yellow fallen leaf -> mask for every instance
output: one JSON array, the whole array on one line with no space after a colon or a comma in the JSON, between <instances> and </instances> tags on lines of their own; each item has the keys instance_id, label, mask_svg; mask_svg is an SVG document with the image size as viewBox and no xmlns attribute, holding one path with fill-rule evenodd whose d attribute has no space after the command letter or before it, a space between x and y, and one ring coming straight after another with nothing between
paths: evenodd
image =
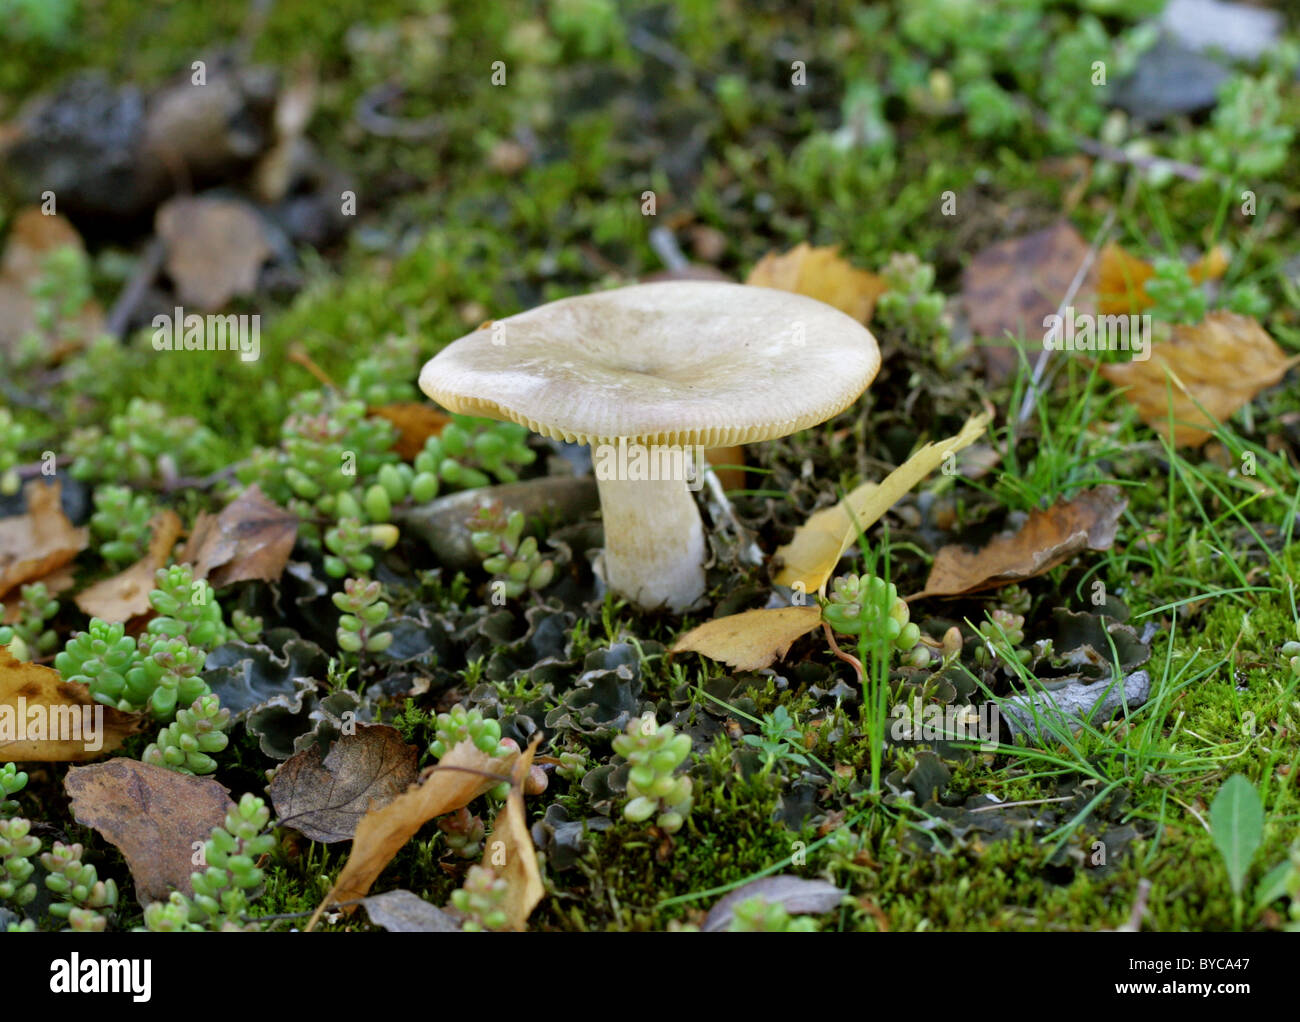
<instances>
[{"instance_id":1,"label":"yellow fallen leaf","mask_svg":"<svg viewBox=\"0 0 1300 1022\"><path fill-rule=\"evenodd\" d=\"M26 514L0 519L0 598L20 584L38 579L71 562L88 545L88 529L74 527L63 512L60 499L61 483L48 484L34 479L25 486Z\"/></svg>"},{"instance_id":2,"label":"yellow fallen leaf","mask_svg":"<svg viewBox=\"0 0 1300 1022\"><path fill-rule=\"evenodd\" d=\"M870 322L876 301L888 288L882 277L854 266L838 255L838 246L813 248L806 243L801 243L785 254L768 253L754 266L745 282L749 285L765 287L798 293L826 303L865 323Z\"/></svg>"},{"instance_id":3,"label":"yellow fallen leaf","mask_svg":"<svg viewBox=\"0 0 1300 1022\"><path fill-rule=\"evenodd\" d=\"M512 785L505 805L496 816L492 833L486 845L481 865L491 869L506 880L507 892L504 906L511 929L521 931L527 929L527 920L532 911L545 895L533 843L528 829L523 797L523 787L532 764L534 754L541 738L540 733L519 756L512 773Z\"/></svg>"},{"instance_id":4,"label":"yellow fallen leaf","mask_svg":"<svg viewBox=\"0 0 1300 1022\"><path fill-rule=\"evenodd\" d=\"M111 623L124 623L135 617L150 612L149 595L155 587L155 570L164 566L182 529L181 519L174 511L166 510L154 516L150 523L152 534L148 551L144 557L120 573L88 587L76 596L75 602L81 611L91 617L97 617Z\"/></svg>"},{"instance_id":5,"label":"yellow fallen leaf","mask_svg":"<svg viewBox=\"0 0 1300 1022\"><path fill-rule=\"evenodd\" d=\"M1170 340L1154 345L1148 361L1104 363L1099 370L1113 384L1124 387L1143 421L1168 437L1171 401L1175 445L1201 446L1211 435L1215 420L1222 423L1266 388L1279 382L1300 356L1289 358L1253 318L1224 311L1211 312L1200 324L1174 326Z\"/></svg>"},{"instance_id":6,"label":"yellow fallen leaf","mask_svg":"<svg viewBox=\"0 0 1300 1022\"><path fill-rule=\"evenodd\" d=\"M56 669L16 660L5 646L0 646L0 762L79 762L96 758L114 750L139 729L137 715L123 713L95 702L84 685L65 681Z\"/></svg>"},{"instance_id":7,"label":"yellow fallen leaf","mask_svg":"<svg viewBox=\"0 0 1300 1022\"><path fill-rule=\"evenodd\" d=\"M748 611L712 620L696 627L679 638L669 652L696 652L742 671L761 670L784 656L795 640L818 626L821 619L820 606L810 605Z\"/></svg>"},{"instance_id":8,"label":"yellow fallen leaf","mask_svg":"<svg viewBox=\"0 0 1300 1022\"><path fill-rule=\"evenodd\" d=\"M426 771L422 780L381 808L367 812L357 824L351 855L330 891L318 907L307 928L312 929L320 915L329 905L356 901L367 894L371 886L396 854L425 822L466 805L508 777L517 753L494 759L478 749L469 740L452 747L436 766ZM346 905L342 910L347 913L354 911L356 905Z\"/></svg>"},{"instance_id":9,"label":"yellow fallen leaf","mask_svg":"<svg viewBox=\"0 0 1300 1022\"><path fill-rule=\"evenodd\" d=\"M796 532L791 542L776 551L783 565L775 580L778 584L810 592L822 590L842 555L856 542L858 534L876 521L904 495L952 454L974 443L984 432L990 420L989 413L981 413L968 420L958 434L942 441L925 445L879 483L867 482L858 487L835 506L816 512Z\"/></svg>"},{"instance_id":10,"label":"yellow fallen leaf","mask_svg":"<svg viewBox=\"0 0 1300 1022\"><path fill-rule=\"evenodd\" d=\"M1145 284L1156 273L1153 264L1131 254L1117 243L1111 242L1102 249L1098 261L1097 287L1099 315L1110 315L1139 313L1155 304L1145 290ZM1228 267L1228 260L1223 246L1216 246L1188 268L1191 279L1197 283L1221 277Z\"/></svg>"}]
</instances>

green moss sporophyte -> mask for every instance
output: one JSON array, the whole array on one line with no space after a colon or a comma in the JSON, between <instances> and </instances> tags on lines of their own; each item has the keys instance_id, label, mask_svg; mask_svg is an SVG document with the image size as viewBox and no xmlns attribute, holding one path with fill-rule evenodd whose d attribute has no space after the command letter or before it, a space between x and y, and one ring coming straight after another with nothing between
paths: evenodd
<instances>
[{"instance_id":1,"label":"green moss sporophyte","mask_svg":"<svg viewBox=\"0 0 1300 1022\"><path fill-rule=\"evenodd\" d=\"M712 281L677 281L638 285L559 300L490 324L450 344L422 368L419 385L426 394L453 412L516 422L553 439L592 446L605 532L601 572L610 588L644 609L686 610L704 594L704 527L689 488L694 460L683 453L695 447L723 447L777 438L823 422L852 404L873 380L881 364L877 342L863 324L823 303L790 292Z\"/></svg>"}]
</instances>

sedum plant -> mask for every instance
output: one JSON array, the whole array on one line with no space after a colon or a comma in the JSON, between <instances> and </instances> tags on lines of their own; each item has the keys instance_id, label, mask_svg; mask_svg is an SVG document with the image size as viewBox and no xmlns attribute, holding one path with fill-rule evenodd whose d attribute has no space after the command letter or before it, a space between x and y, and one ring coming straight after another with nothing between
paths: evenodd
<instances>
[{"instance_id":1,"label":"sedum plant","mask_svg":"<svg viewBox=\"0 0 1300 1022\"><path fill-rule=\"evenodd\" d=\"M332 594L332 601L342 613L336 633L336 637L340 648L349 653L376 653L384 651L393 643L393 633L378 630L389 616L389 605L382 600L382 585L377 581L349 577L344 584L344 592Z\"/></svg>"},{"instance_id":2,"label":"sedum plant","mask_svg":"<svg viewBox=\"0 0 1300 1022\"><path fill-rule=\"evenodd\" d=\"M818 924L811 916L791 916L780 902L769 902L760 895L744 900L735 906L730 931L735 932L816 932Z\"/></svg>"},{"instance_id":3,"label":"sedum plant","mask_svg":"<svg viewBox=\"0 0 1300 1022\"><path fill-rule=\"evenodd\" d=\"M688 735L675 733L675 728L669 722L657 727L653 712L648 712L629 722L625 733L616 737L613 742L614 752L631 764L627 788L630 800L624 808L624 817L633 823L642 822L656 815L656 825L667 834L677 833L692 807L692 782L688 776L674 776L675 772L690 755L692 745Z\"/></svg>"},{"instance_id":4,"label":"sedum plant","mask_svg":"<svg viewBox=\"0 0 1300 1022\"><path fill-rule=\"evenodd\" d=\"M28 439L28 430L23 424L15 420L8 408L0 407L0 496L11 496L19 492L21 485L21 480L17 470L21 449Z\"/></svg>"},{"instance_id":5,"label":"sedum plant","mask_svg":"<svg viewBox=\"0 0 1300 1022\"><path fill-rule=\"evenodd\" d=\"M1000 660L1009 664L1008 655L1023 663L1028 663L1032 656L1029 650L1019 648L1024 640L1024 616L998 607L990 613L990 620L981 623L979 630L980 641L975 648L975 662L982 667L991 665ZM1010 652L1002 648L1003 638L1010 647Z\"/></svg>"},{"instance_id":6,"label":"sedum plant","mask_svg":"<svg viewBox=\"0 0 1300 1022\"><path fill-rule=\"evenodd\" d=\"M457 704L448 711L437 715L435 722L435 738L429 747L430 753L439 760L443 759L452 748L464 741L470 741L482 752L494 758L506 756L518 747L510 740L502 738L499 721L484 717L478 708L467 710L463 705ZM509 792L510 786L509 781L502 781L488 793L497 800L503 800Z\"/></svg>"},{"instance_id":7,"label":"sedum plant","mask_svg":"<svg viewBox=\"0 0 1300 1022\"><path fill-rule=\"evenodd\" d=\"M130 564L140 559L146 551L151 535L150 523L154 513L153 504L146 495L135 493L126 486L104 484L94 490L95 511L90 518L91 531L98 541L97 550L103 558L113 564Z\"/></svg>"},{"instance_id":8,"label":"sedum plant","mask_svg":"<svg viewBox=\"0 0 1300 1022\"><path fill-rule=\"evenodd\" d=\"M191 874L193 896L173 892L168 902L154 902L144 912L145 929L152 931L189 931L257 929L256 924L244 924L241 917L260 891L264 875L255 863L275 847L274 835L264 832L271 814L260 798L245 793L237 806L228 811L224 827L215 827L204 847L205 871Z\"/></svg>"},{"instance_id":9,"label":"sedum plant","mask_svg":"<svg viewBox=\"0 0 1300 1022\"><path fill-rule=\"evenodd\" d=\"M24 789L29 778L27 773L18 769L17 765L11 762L0 765L0 818L6 818L15 815L20 808L18 803L9 797L18 793Z\"/></svg>"},{"instance_id":10,"label":"sedum plant","mask_svg":"<svg viewBox=\"0 0 1300 1022\"><path fill-rule=\"evenodd\" d=\"M205 775L215 771L217 764L212 755L225 749L229 741L224 731L230 726L230 711L220 705L219 696L208 694L198 698L188 707L177 711L175 721L161 729L155 741L148 746L141 757L143 762L189 775Z\"/></svg>"},{"instance_id":11,"label":"sedum plant","mask_svg":"<svg viewBox=\"0 0 1300 1022\"><path fill-rule=\"evenodd\" d=\"M525 521L522 511L514 510L506 514L500 503L479 506L470 522L472 545L483 558L483 568L494 576L494 585L499 582L507 599L516 599L528 591L544 589L553 580L555 571L553 561L541 557L535 537L522 537Z\"/></svg>"},{"instance_id":12,"label":"sedum plant","mask_svg":"<svg viewBox=\"0 0 1300 1022\"><path fill-rule=\"evenodd\" d=\"M31 859L40 852L41 841L30 834L31 822L19 816L0 820L0 902L8 902L16 906L21 907L31 902L38 892L35 883L29 881L34 869Z\"/></svg>"},{"instance_id":13,"label":"sedum plant","mask_svg":"<svg viewBox=\"0 0 1300 1022\"><path fill-rule=\"evenodd\" d=\"M118 899L117 887L113 880L99 881L95 867L82 862L83 848L78 842L68 845L55 841L52 850L41 855L41 862L47 871L44 884L58 899L49 906L52 916L68 921L71 930L87 932L102 932L107 926Z\"/></svg>"},{"instance_id":14,"label":"sedum plant","mask_svg":"<svg viewBox=\"0 0 1300 1022\"><path fill-rule=\"evenodd\" d=\"M44 583L38 582L20 587L19 618L11 625L0 626L0 645L7 645L12 655L19 660L28 660L35 654L47 654L57 646L57 637L54 631L45 627L47 621L57 614L59 606L58 600L50 595Z\"/></svg>"},{"instance_id":15,"label":"sedum plant","mask_svg":"<svg viewBox=\"0 0 1300 1022\"><path fill-rule=\"evenodd\" d=\"M896 586L877 576L848 574L835 579L830 593L822 609L823 619L836 631L857 637L868 646L880 644L909 654L920 641L920 629L911 621L908 606L898 595Z\"/></svg>"},{"instance_id":16,"label":"sedum plant","mask_svg":"<svg viewBox=\"0 0 1300 1022\"><path fill-rule=\"evenodd\" d=\"M214 590L206 580L195 580L190 564L181 564L158 569L155 574L156 588L150 593L149 602L158 615L148 624L149 634L184 638L190 645L210 650L225 642L229 637Z\"/></svg>"},{"instance_id":17,"label":"sedum plant","mask_svg":"<svg viewBox=\"0 0 1300 1022\"><path fill-rule=\"evenodd\" d=\"M465 917L461 930L468 932L499 931L506 929L509 924L505 906L509 888L505 878L499 876L490 868L476 865L469 868L462 888L452 893L451 899L453 907Z\"/></svg>"},{"instance_id":18,"label":"sedum plant","mask_svg":"<svg viewBox=\"0 0 1300 1022\"><path fill-rule=\"evenodd\" d=\"M120 484L151 485L171 476L206 474L220 467L221 443L212 431L192 419L172 415L161 405L133 397L124 413L110 418L107 430L91 427L75 430L68 442L68 453L74 458L69 472L74 478L87 482L110 482Z\"/></svg>"}]
</instances>

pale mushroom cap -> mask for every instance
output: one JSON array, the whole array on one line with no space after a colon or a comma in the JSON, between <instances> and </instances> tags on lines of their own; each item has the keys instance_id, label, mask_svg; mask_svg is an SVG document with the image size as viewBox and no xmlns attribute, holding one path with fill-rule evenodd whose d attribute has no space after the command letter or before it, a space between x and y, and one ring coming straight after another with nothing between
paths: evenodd
<instances>
[{"instance_id":1,"label":"pale mushroom cap","mask_svg":"<svg viewBox=\"0 0 1300 1022\"><path fill-rule=\"evenodd\" d=\"M874 379L881 361L873 334L850 316L811 298L779 290L712 281L679 281L638 285L559 300L491 324L453 342L424 366L419 380L423 392L453 412L513 421L547 437L585 445L626 438L630 443L719 447L781 437L822 422L851 405Z\"/></svg>"}]
</instances>

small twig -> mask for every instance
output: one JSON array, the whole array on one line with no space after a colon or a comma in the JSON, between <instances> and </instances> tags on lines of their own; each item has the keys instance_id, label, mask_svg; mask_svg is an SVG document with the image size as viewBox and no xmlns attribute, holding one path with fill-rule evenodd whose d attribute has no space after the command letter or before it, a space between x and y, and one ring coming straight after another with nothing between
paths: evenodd
<instances>
[{"instance_id":1,"label":"small twig","mask_svg":"<svg viewBox=\"0 0 1300 1022\"><path fill-rule=\"evenodd\" d=\"M335 390L342 390L333 380L307 353L304 347L296 342L291 345L286 354L287 358L303 367L325 386Z\"/></svg>"},{"instance_id":2,"label":"small twig","mask_svg":"<svg viewBox=\"0 0 1300 1022\"><path fill-rule=\"evenodd\" d=\"M1117 928L1117 932L1140 932L1142 921L1145 914L1148 899L1151 888L1151 883L1148 879L1144 878L1139 881L1136 897L1127 922Z\"/></svg>"},{"instance_id":3,"label":"small twig","mask_svg":"<svg viewBox=\"0 0 1300 1022\"><path fill-rule=\"evenodd\" d=\"M857 658L843 651L838 645L829 624L823 620L822 625L827 640L835 656L851 666L855 672L859 686L863 684L864 673L862 664Z\"/></svg>"},{"instance_id":4,"label":"small twig","mask_svg":"<svg viewBox=\"0 0 1300 1022\"><path fill-rule=\"evenodd\" d=\"M165 246L160 238L154 236L141 256L133 275L113 306L106 321L105 328L108 333L119 340L125 336L127 325L136 308L156 277L163 264L165 253Z\"/></svg>"},{"instance_id":5,"label":"small twig","mask_svg":"<svg viewBox=\"0 0 1300 1022\"><path fill-rule=\"evenodd\" d=\"M357 102L354 116L358 124L369 133L380 137L413 140L427 139L443 133L445 129L442 118L436 116L414 119L396 117L380 112L381 108L402 97L403 89L394 83L383 83L362 95Z\"/></svg>"},{"instance_id":6,"label":"small twig","mask_svg":"<svg viewBox=\"0 0 1300 1022\"><path fill-rule=\"evenodd\" d=\"M1010 802L1001 802L990 805L977 807L968 812L975 813L1010 808L1072 801L1075 796L1066 796Z\"/></svg>"},{"instance_id":7,"label":"small twig","mask_svg":"<svg viewBox=\"0 0 1300 1022\"><path fill-rule=\"evenodd\" d=\"M659 258L667 270L676 272L686 269L691 264L681 250L672 231L668 227L659 226L650 231L648 239L651 248Z\"/></svg>"},{"instance_id":8,"label":"small twig","mask_svg":"<svg viewBox=\"0 0 1300 1022\"><path fill-rule=\"evenodd\" d=\"M695 67L686 56L670 44L641 27L637 26L630 29L627 38L633 48L664 63L684 76L695 77Z\"/></svg>"},{"instance_id":9,"label":"small twig","mask_svg":"<svg viewBox=\"0 0 1300 1022\"><path fill-rule=\"evenodd\" d=\"M1112 208L1094 237L1067 290L1056 310L1057 318L1063 317L1066 310L1070 306L1096 258L1105 237L1109 232L1115 218L1115 210ZM1021 405L1020 411L1012 431L1012 441L1015 436L1015 429L1022 425L1035 406L1051 351L1045 350L1036 361L1031 381Z\"/></svg>"}]
</instances>

